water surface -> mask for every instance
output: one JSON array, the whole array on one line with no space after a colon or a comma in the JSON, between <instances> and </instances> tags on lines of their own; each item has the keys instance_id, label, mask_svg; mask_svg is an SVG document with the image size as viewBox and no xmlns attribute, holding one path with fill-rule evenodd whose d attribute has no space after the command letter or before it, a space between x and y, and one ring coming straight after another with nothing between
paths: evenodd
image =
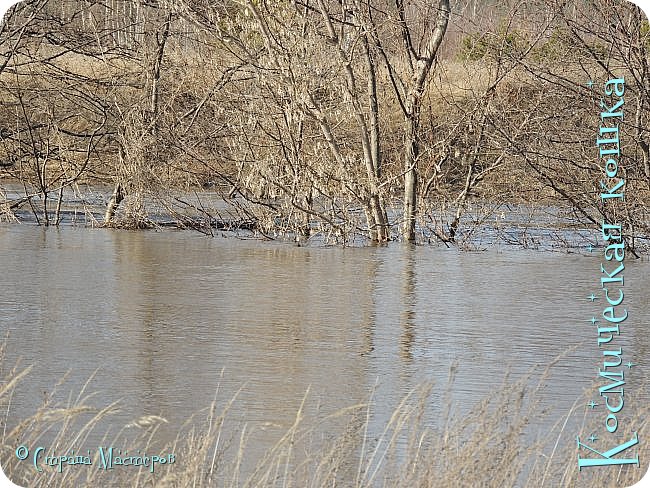
<instances>
[{"instance_id":1,"label":"water surface","mask_svg":"<svg viewBox=\"0 0 650 488\"><path fill-rule=\"evenodd\" d=\"M546 252L520 250L469 252L426 246L412 248L398 244L367 248L305 247L231 237L209 238L187 231L136 232L68 227L48 230L29 225L0 226L0 332L8 335L6 368L20 359L22 365L36 365L13 396L7 422L14 425L37 408L45 394L67 372L64 391L78 392L94 372L88 390L101 392L92 401L101 406L120 399L122 409L109 425L100 425L97 434L114 431L143 415L158 415L168 420L159 435L170 441L191 413L209 405L217 393L222 404L240 390L231 418L261 428L253 442L261 451L289 426L308 388L312 415L324 415L369 398L374 393L375 411L370 428L380 433L402 396L428 380L437 392L450 391L456 408L464 412L488 395L497 395L507 369L515 380L533 371L531 382L536 382L548 364L556 361L540 394L541 407L563 416L596 378L600 358L590 317L600 312L585 296L598 291L600 255L584 253ZM625 302L630 314L617 343L635 363L647 356L649 341L641 326L649 322L650 309L647 305L649 262L628 260L625 272ZM427 416L432 425L440 420L442 395L433 397ZM630 373L626 389L640 388L641 365ZM544 431L550 424L540 419L530 432ZM455 382L448 384L450 366L456 365Z\"/></svg>"}]
</instances>

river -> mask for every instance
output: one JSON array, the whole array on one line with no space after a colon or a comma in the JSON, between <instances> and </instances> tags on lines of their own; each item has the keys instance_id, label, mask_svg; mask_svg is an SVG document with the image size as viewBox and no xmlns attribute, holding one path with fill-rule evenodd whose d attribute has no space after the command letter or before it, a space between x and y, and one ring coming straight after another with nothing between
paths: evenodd
<instances>
[{"instance_id":1,"label":"river","mask_svg":"<svg viewBox=\"0 0 650 488\"><path fill-rule=\"evenodd\" d=\"M587 320L600 310L585 297L599 288L601 254L597 252L543 252L516 248L470 252L445 247L392 245L356 248L301 246L231 236L209 237L186 231L127 231L66 226L59 229L16 224L0 226L0 332L7 337L4 370L16 363L35 366L15 392L8 410L7 424L14 425L37 409L46 393L67 373L65 383L57 389L61 398L78 393L92 376L85 390L99 393L89 401L99 406L118 400L122 410L97 427L86 443L92 445L137 418L153 414L167 420L158 433L160 443L172 441L180 426L217 396L220 406L240 392L228 416L252 430L253 458L290 426L307 391L311 415L324 415L366 400L373 391L374 407L369 429L378 435L402 397L423 382L433 382L434 396L424 416L434 425L440 418L442 393L446 391L461 414L500 390L507 370L514 380L530 373L533 385L548 365L554 363L539 395L540 409L551 410L551 416L531 420L530 435L545 430L566 413L596 379L601 358L593 325ZM641 326L650 322L648 261L628 259L625 272L625 303L630 315L617 343L634 362L648 356L649 338ZM640 373L631 371L626 390L641 389ZM567 439L573 439L583 409L567 424ZM456 372L452 385L447 382L452 365Z\"/></svg>"}]
</instances>

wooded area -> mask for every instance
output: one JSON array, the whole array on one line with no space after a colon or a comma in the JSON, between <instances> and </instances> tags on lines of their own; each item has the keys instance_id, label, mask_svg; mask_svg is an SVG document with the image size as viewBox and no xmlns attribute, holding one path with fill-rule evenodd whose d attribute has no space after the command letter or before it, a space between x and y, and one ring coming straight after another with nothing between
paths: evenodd
<instances>
[{"instance_id":1,"label":"wooded area","mask_svg":"<svg viewBox=\"0 0 650 488\"><path fill-rule=\"evenodd\" d=\"M450 243L503 211L503 205L522 203L567 207L580 225L598 224L610 210L599 203L601 172L596 145L603 83L612 77L625 77L625 116L620 127L622 159L626 183L626 202L606 218L625 220L631 247L647 244L650 182L650 132L648 127L650 27L641 10L626 1L567 2L507 2L396 0L195 0L162 1L152 0L27 0L13 6L0 31L0 216L10 220L19 208L29 208L39 225L58 225L66 188L77 192L80 184L109 187L102 225L141 229L151 225L148 206L154 201L185 226L203 229L219 223L209 210L187 202L182 195L207 190L218 193L243 224L265 236L280 235L306 239L317 234L327 241L345 242L361 235L372 242L435 240ZM16 181L24 189L21 198L7 198L2 187Z\"/></svg>"}]
</instances>

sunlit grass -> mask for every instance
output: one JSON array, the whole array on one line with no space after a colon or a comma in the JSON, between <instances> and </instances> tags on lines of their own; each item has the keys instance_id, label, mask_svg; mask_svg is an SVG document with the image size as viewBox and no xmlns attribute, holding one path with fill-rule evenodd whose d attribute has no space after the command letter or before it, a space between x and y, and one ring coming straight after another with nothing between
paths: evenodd
<instances>
[{"instance_id":1,"label":"sunlit grass","mask_svg":"<svg viewBox=\"0 0 650 488\"><path fill-rule=\"evenodd\" d=\"M88 444L88 439L104 426L119 409L117 403L96 408L97 396L87 393L91 379L62 405L52 402L54 392L66 383L55 385L36 413L9 427L4 418L0 460L5 473L15 482L24 486L68 487L72 486L275 487L508 487L512 486L557 487L621 487L633 485L645 471L649 452L643 441L638 445L642 467L600 468L579 474L576 465L575 433L566 431L569 416L583 415L584 399L577 400L572 411L561 414L542 410L538 400L547 378L544 373L537 384L531 387L529 377L516 380L506 377L498 391L479 401L468 412L451 402L452 373L446 390L424 384L404 396L378 431L374 422L377 401L372 394L367 400L316 418L307 413L313 396L307 391L291 423L262 454L253 444L257 427L245 422L233 426L229 420L237 409L238 394L217 408L219 391L209 408L188 416L187 424L180 427L175 441L161 449L157 437L159 427L168 421L158 416L145 416L134 420L109 439L105 436L100 444L131 451L174 452L175 464L157 468L153 475L147 468L122 467L111 470L98 469L100 462L98 454L93 452L93 466L68 466L60 473L48 466L39 474L28 460L20 461L15 454L16 446L46 445L49 452L60 454ZM5 412L10 411L12 395L21 385L31 368L9 370L0 389L0 402ZM628 424L635 426L641 440L645 440L647 406L639 410ZM433 403L439 414L439 425L434 429L425 418ZM552 425L536 434L532 426ZM581 435L588 436L586 414ZM126 431L139 434L127 438Z\"/></svg>"}]
</instances>

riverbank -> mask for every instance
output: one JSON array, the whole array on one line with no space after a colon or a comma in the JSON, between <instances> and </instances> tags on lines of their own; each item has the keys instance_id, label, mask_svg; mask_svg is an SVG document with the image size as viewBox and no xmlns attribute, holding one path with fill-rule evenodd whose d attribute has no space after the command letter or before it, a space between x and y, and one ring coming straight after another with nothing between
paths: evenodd
<instances>
[{"instance_id":1,"label":"riverbank","mask_svg":"<svg viewBox=\"0 0 650 488\"><path fill-rule=\"evenodd\" d=\"M289 486L404 487L547 487L558 488L631 486L645 474L649 452L645 443L639 445L640 468L629 466L592 469L578 472L575 463L577 451L565 429L569 417L581 417L588 397L580 397L570 412L546 412L556 417L554 426L533 438L527 433L531 419L539 415L536 396L544 381L543 375L536 387L528 388L525 382L506 379L499 391L477 402L467 415L458 415L449 394L452 384L444 391L433 385L421 385L403 397L377 437L368 434L373 427L376 406L372 397L319 418L306 416L306 404L313 402L311 391L307 391L291 424L277 436L275 444L261 453L250 444L261 425L245 423L233 428L231 416L238 403L237 397L228 400L224 409L218 409L216 399L207 410L188 416L186 425L180 429L174 442L161 447L157 440L157 431L164 418L152 416L135 419L113 437L106 437L101 446L90 446L86 439L119 409L119 403L96 408L87 390L65 405L51 404L47 398L36 414L3 429L1 463L5 474L19 485L39 487L102 486L160 486L285 487ZM4 379L0 392L0 402L7 407L14 392L22 387L30 368L12 370ZM423 413L432 401L440 406L443 429L433 429L423 422ZM648 404L634 413L639 437L646 438ZM107 467L105 455L111 451L113 466ZM591 426L585 421L581 430L586 437ZM88 453L84 463L78 462L82 453ZM151 457L159 462L151 468Z\"/></svg>"},{"instance_id":2,"label":"riverbank","mask_svg":"<svg viewBox=\"0 0 650 488\"><path fill-rule=\"evenodd\" d=\"M121 209L108 227L119 228L178 229L193 230L209 235L220 235L277 240L316 246L331 245L364 245L365 235L361 222L364 212L360 209L346 208L346 215L360 223L357 230L341 221L348 233L336 232L321 226L317 219L308 222L308 233L299 232L281 212L268 215L268 206L282 206L282 200L267 200L264 215L257 212L256 205L240 197L224 198L224 191L203 190L180 193L162 200L150 194L143 199L142 219L136 222ZM443 246L456 245L462 249L479 250L492 248L515 247L526 249L579 251L594 243L593 230L571 207L551 205L552 199L546 199L544 204L508 203L489 201L472 201L468 203L453 242L447 238L450 223L455 219L454 210L443 205L431 205L418 219L418 243ZM103 219L111 188L78 185L64 191L61 205L58 204L58 195L49 195L50 223L55 222L62 226L89 227L101 227L105 225ZM5 185L3 193L5 211L1 218L7 223L44 224L42 212L33 209L25 198L24 190L19 184ZM650 244L650 237L637 233L633 241L636 249L643 252ZM388 211L391 220L398 228L402 209L398 206ZM35 209L42 207L41 196L35 196ZM397 229L394 238L398 240Z\"/></svg>"}]
</instances>

